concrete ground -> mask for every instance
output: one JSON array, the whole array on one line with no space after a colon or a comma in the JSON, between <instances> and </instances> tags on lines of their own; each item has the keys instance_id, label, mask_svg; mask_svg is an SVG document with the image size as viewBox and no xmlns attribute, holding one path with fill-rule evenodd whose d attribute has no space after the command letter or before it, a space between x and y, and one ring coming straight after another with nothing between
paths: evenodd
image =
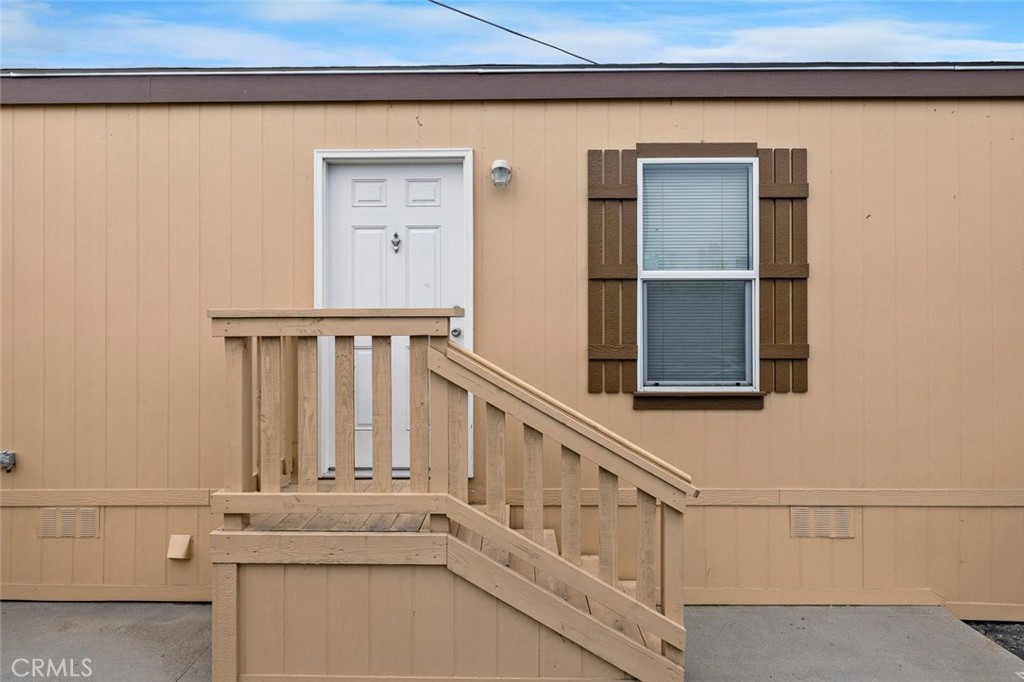
<instances>
[{"instance_id":1,"label":"concrete ground","mask_svg":"<svg viewBox=\"0 0 1024 682\"><path fill-rule=\"evenodd\" d=\"M901 682L1024 681L1024 662L937 607L691 607L687 607L687 682L783 680ZM122 603L67 603L3 602L0 606L0 680L50 680L91 679L103 682L197 682L210 680L210 606L204 605ZM63 674L29 676L32 658L64 665Z\"/></svg>"},{"instance_id":2,"label":"concrete ground","mask_svg":"<svg viewBox=\"0 0 1024 682\"><path fill-rule=\"evenodd\" d=\"M0 680L94 680L98 682L209 682L211 674L211 610L208 604L52 602L5 602L0 603ZM42 675L34 675L31 671L32 659L43 659ZM47 660L65 669L46 672Z\"/></svg>"},{"instance_id":3,"label":"concrete ground","mask_svg":"<svg viewBox=\"0 0 1024 682\"><path fill-rule=\"evenodd\" d=\"M903 682L1021 682L1024 678L1024 662L938 607L713 607L689 606L685 612L688 635L686 658L688 682L706 682L723 680L786 680L864 682L898 681Z\"/></svg>"}]
</instances>

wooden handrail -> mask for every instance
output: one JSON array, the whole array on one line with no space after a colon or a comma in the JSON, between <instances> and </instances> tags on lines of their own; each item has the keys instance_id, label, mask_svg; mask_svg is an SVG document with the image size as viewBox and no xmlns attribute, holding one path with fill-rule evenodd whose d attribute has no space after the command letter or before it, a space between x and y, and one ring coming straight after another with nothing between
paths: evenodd
<instances>
[{"instance_id":1,"label":"wooden handrail","mask_svg":"<svg viewBox=\"0 0 1024 682\"><path fill-rule=\"evenodd\" d=\"M448 343L447 358L558 421L588 439L620 456L637 468L658 478L684 493L696 497L700 490L693 485L690 475L618 435L564 404L498 367L476 354L458 345Z\"/></svg>"},{"instance_id":2,"label":"wooden handrail","mask_svg":"<svg viewBox=\"0 0 1024 682\"><path fill-rule=\"evenodd\" d=\"M434 309L305 309L283 310L250 310L240 309L207 311L211 321L213 335L223 337L288 336L297 337L320 336L448 336L450 318L464 316L464 310L460 308L438 308Z\"/></svg>"},{"instance_id":3,"label":"wooden handrail","mask_svg":"<svg viewBox=\"0 0 1024 682\"><path fill-rule=\"evenodd\" d=\"M317 308L293 309L208 309L208 317L215 319L220 318L240 318L263 319L287 318L387 318L432 317L462 317L465 313L464 309L456 307L450 308L406 308L390 309L382 308L360 309Z\"/></svg>"}]
</instances>

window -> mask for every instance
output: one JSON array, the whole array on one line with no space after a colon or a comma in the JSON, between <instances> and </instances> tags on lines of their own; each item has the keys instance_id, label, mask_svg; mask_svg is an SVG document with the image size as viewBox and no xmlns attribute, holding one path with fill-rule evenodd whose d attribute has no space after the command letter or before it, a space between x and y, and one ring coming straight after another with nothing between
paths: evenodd
<instances>
[{"instance_id":1,"label":"window","mask_svg":"<svg viewBox=\"0 0 1024 682\"><path fill-rule=\"evenodd\" d=\"M801 148L759 148L755 142L672 142L639 142L634 149L592 149L587 151L587 389L589 393L630 394L634 410L762 410L767 394L807 392L810 349L808 342L808 151ZM702 276L712 254L684 241L701 237L701 233L662 231L659 242L650 240L652 265L643 264L641 190L647 170L662 164L662 183L672 179L684 190L696 183L695 177L709 178L712 166L744 167L751 196L737 204L747 215L732 232L723 221L726 213L712 205L720 232L716 268ZM745 374L741 381L698 378L685 366L680 348L687 330L700 330L694 342L718 348L717 357L725 357L726 338L741 338ZM679 318L683 299L692 305L718 299L719 305L710 311L711 322L693 323L696 311ZM653 196L656 172L650 173L648 210L679 208L670 198ZM743 334L726 335L729 329L737 333L740 296L730 294L726 281L743 290ZM662 353L652 361L657 385L643 385L649 350ZM719 292L686 291L687 281L718 282ZM661 220L663 225L698 225L691 219ZM748 271L737 268L734 256L748 254ZM712 343L706 336L709 326L719 330L720 337ZM663 330L661 338L648 336L648 328ZM691 176L670 167L691 168ZM643 308L648 296L653 297L648 311ZM736 302L731 316L726 301ZM725 269L732 253L734 269ZM717 190L721 201L728 196Z\"/></svg>"},{"instance_id":2,"label":"window","mask_svg":"<svg viewBox=\"0 0 1024 682\"><path fill-rule=\"evenodd\" d=\"M730 391L758 391L758 246L757 158L659 158L639 160L638 253L638 384L641 392Z\"/></svg>"}]
</instances>

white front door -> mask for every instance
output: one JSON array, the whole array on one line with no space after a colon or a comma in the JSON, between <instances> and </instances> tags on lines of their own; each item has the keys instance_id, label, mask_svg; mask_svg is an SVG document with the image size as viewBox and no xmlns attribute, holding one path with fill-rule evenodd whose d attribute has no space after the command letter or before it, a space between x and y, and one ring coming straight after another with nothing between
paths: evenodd
<instances>
[{"instance_id":1,"label":"white front door","mask_svg":"<svg viewBox=\"0 0 1024 682\"><path fill-rule=\"evenodd\" d=\"M465 154L448 159L431 158L377 159L368 156L325 161L323 172L322 256L323 260L321 306L336 308L434 308L460 306L468 310L466 317L451 321L459 331L458 342L469 345L472 341L472 285L470 189L465 182L470 173ZM409 337L392 337L392 381L393 467L395 476L407 475L409 464ZM356 337L355 403L356 475L369 476L372 472L372 423L371 338ZM329 475L334 465L333 342L321 340L320 373L322 403L320 419L321 470Z\"/></svg>"}]
</instances>

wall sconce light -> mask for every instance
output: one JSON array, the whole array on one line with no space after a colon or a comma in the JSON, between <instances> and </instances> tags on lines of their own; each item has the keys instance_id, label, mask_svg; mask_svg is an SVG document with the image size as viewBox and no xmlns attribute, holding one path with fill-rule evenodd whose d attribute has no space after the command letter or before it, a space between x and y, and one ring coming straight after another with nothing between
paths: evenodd
<instances>
[{"instance_id":1,"label":"wall sconce light","mask_svg":"<svg viewBox=\"0 0 1024 682\"><path fill-rule=\"evenodd\" d=\"M495 187L507 187L511 181L512 173L511 166L507 160L500 159L493 162L491 169L491 179Z\"/></svg>"}]
</instances>

